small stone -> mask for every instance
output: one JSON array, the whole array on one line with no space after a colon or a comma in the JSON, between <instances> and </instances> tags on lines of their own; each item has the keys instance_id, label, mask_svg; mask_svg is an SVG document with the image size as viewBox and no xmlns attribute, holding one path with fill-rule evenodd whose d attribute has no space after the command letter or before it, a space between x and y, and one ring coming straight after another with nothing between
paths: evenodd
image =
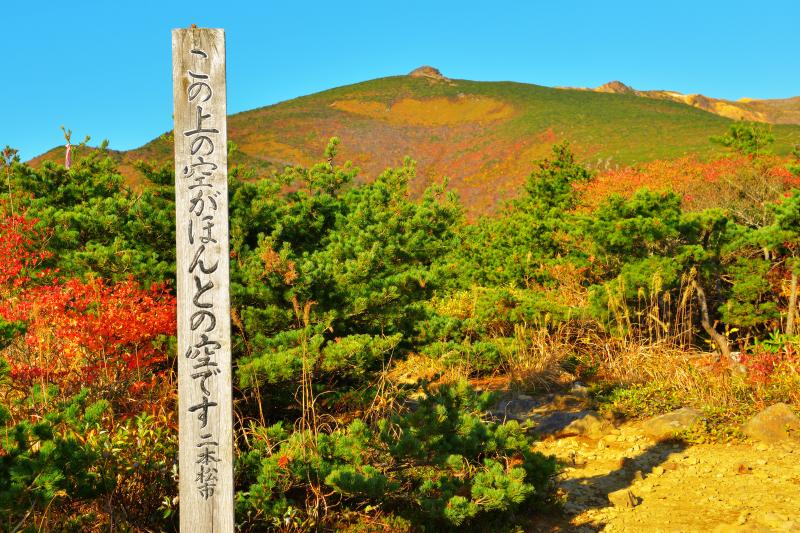
<instances>
[{"instance_id":1,"label":"small stone","mask_svg":"<svg viewBox=\"0 0 800 533\"><path fill-rule=\"evenodd\" d=\"M639 498L634 495L629 489L622 489L615 491L608 494L608 498L610 502L614 507L623 508L632 508L639 504Z\"/></svg>"},{"instance_id":2,"label":"small stone","mask_svg":"<svg viewBox=\"0 0 800 533\"><path fill-rule=\"evenodd\" d=\"M581 382L575 381L570 389L570 393L577 396L582 397L588 397L589 393L589 388Z\"/></svg>"},{"instance_id":3,"label":"small stone","mask_svg":"<svg viewBox=\"0 0 800 533\"><path fill-rule=\"evenodd\" d=\"M760 459L756 461L757 464L763 466L767 464L769 462L765 459Z\"/></svg>"},{"instance_id":4,"label":"small stone","mask_svg":"<svg viewBox=\"0 0 800 533\"><path fill-rule=\"evenodd\" d=\"M760 443L755 446L755 447L757 451L766 451L770 448L768 446L762 443Z\"/></svg>"},{"instance_id":5,"label":"small stone","mask_svg":"<svg viewBox=\"0 0 800 533\"><path fill-rule=\"evenodd\" d=\"M652 469L652 473L657 476L662 476L665 472L665 468L662 466L656 466Z\"/></svg>"}]
</instances>

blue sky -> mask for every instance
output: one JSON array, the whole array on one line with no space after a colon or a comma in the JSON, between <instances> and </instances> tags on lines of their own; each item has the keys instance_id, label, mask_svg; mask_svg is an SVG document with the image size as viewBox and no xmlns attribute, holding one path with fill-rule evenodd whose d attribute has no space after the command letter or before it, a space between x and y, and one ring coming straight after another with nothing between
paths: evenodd
<instances>
[{"instance_id":1,"label":"blue sky","mask_svg":"<svg viewBox=\"0 0 800 533\"><path fill-rule=\"evenodd\" d=\"M227 36L229 112L242 111L345 84L407 72L425 63L440 68L447 77L481 80L509 80L553 86L596 86L616 78L639 89L668 89L734 99L742 97L776 98L800 95L800 59L796 40L800 2L711 2L493 1L298 1L225 2L221 1L53 2L3 0L1 41L4 54L0 85L0 146L16 146L25 160L64 141L59 128L62 123L74 131L73 140L89 134L95 143L107 137L111 148L129 150L171 129L170 28L192 25L225 28Z\"/></svg>"}]
</instances>

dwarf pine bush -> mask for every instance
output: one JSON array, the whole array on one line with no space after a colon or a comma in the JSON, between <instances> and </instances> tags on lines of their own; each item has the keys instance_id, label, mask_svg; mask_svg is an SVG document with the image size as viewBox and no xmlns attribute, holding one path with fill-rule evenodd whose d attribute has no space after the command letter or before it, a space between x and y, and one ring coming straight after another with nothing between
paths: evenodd
<instances>
[{"instance_id":1,"label":"dwarf pine bush","mask_svg":"<svg viewBox=\"0 0 800 533\"><path fill-rule=\"evenodd\" d=\"M497 514L513 511L526 501L546 501L556 466L554 459L531 451L531 439L517 422L498 424L485 421L483 412L492 400L489 394L478 394L464 382L428 390L418 404L370 423L358 420L329 432L288 431L280 424L256 431L256 444L242 459L241 466L251 477L249 489L239 497L239 512L250 517L281 517L291 508L302 508L309 494L325 494L324 507L335 506L353 511L368 508L378 508L418 525L427 524L430 531L440 531L471 522L497 518ZM318 508L306 508L308 515L324 513L322 500Z\"/></svg>"}]
</instances>

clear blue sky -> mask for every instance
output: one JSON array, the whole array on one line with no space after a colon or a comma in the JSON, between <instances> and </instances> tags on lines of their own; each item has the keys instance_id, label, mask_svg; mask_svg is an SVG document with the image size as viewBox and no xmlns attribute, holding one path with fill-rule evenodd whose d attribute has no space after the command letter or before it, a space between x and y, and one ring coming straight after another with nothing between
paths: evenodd
<instances>
[{"instance_id":1,"label":"clear blue sky","mask_svg":"<svg viewBox=\"0 0 800 533\"><path fill-rule=\"evenodd\" d=\"M439 68L448 77L482 80L509 80L547 85L595 86L616 78L639 89L668 89L734 99L742 97L773 98L800 95L800 56L797 43L800 2L611 1L390 1L290 1L230 2L218 1L54 2L4 0L0 22L3 56L0 83L0 147L10 144L26 159L63 142L59 127L62 123L74 131L73 139L91 135L94 143L108 137L111 149L133 149L171 128L170 29L190 25L225 28L227 35L229 112L242 111L329 88L383 76L403 74L425 63Z\"/></svg>"}]
</instances>

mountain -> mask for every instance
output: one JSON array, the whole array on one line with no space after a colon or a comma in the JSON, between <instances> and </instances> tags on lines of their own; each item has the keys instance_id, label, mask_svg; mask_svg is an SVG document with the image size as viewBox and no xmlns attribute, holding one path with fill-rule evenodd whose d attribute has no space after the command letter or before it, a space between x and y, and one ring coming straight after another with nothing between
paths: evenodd
<instances>
[{"instance_id":1,"label":"mountain","mask_svg":"<svg viewBox=\"0 0 800 533\"><path fill-rule=\"evenodd\" d=\"M247 164L263 172L296 164L310 164L321 159L327 140L335 135L341 139L340 161L351 160L360 167L366 180L374 177L389 165L399 165L406 154L417 160L420 178L412 187L417 193L433 180L450 177L450 186L460 194L470 214L485 212L518 192L536 159L548 155L552 144L569 139L579 159L592 168L602 169L689 154L705 157L725 150L709 142L709 136L724 133L732 120L674 99L644 95L619 83L606 84L604 91L555 88L512 82L480 82L447 78L434 67L420 67L409 75L382 78L337 88L229 116L229 138L239 147L231 162ZM169 135L164 135L133 151L112 153L120 162L122 172L133 181L137 179L131 165L137 159L168 162L173 155ZM800 126L779 124L773 126L776 153L787 153L793 144L800 143ZM34 165L44 159L63 160L63 146L35 158Z\"/></svg>"}]
</instances>

